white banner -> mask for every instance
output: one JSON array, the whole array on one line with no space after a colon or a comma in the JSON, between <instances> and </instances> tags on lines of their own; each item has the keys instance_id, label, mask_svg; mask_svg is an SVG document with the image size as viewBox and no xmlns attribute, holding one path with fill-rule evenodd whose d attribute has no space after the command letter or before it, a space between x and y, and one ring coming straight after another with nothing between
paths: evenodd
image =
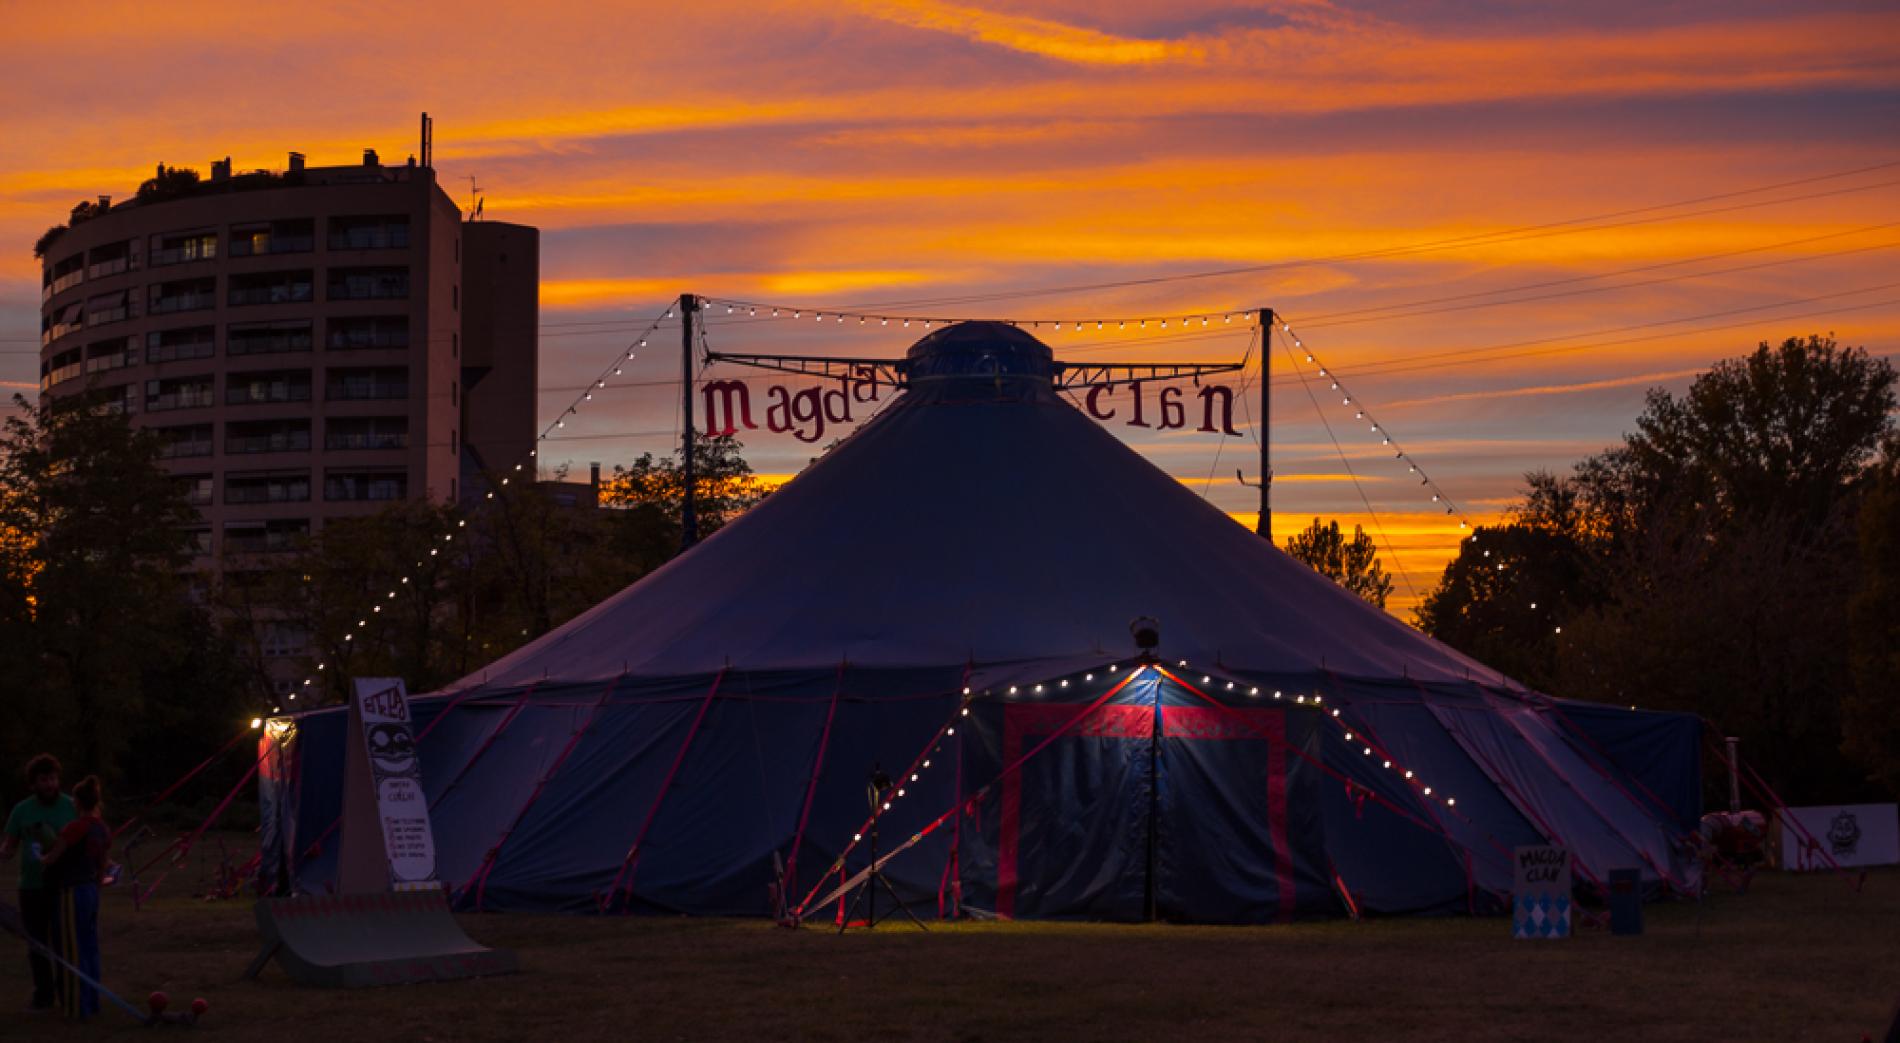
<instances>
[{"instance_id":1,"label":"white banner","mask_svg":"<svg viewBox=\"0 0 1900 1043\"><path fill-rule=\"evenodd\" d=\"M399 678L355 678L354 683L358 715L367 761L370 789L374 794L391 883L400 890L406 885L434 882L436 856L430 819L403 681Z\"/></svg>"},{"instance_id":2,"label":"white banner","mask_svg":"<svg viewBox=\"0 0 1900 1043\"><path fill-rule=\"evenodd\" d=\"M1769 842L1777 849L1773 860L1781 869L1796 870L1826 869L1834 865L1845 867L1900 864L1900 804L1865 804L1784 808L1777 813Z\"/></svg>"}]
</instances>

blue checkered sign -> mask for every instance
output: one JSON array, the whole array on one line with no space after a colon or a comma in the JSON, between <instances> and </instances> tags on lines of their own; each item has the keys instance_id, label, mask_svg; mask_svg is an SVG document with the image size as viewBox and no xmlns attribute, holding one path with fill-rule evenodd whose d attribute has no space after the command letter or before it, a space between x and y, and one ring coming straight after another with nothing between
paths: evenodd
<instances>
[{"instance_id":1,"label":"blue checkered sign","mask_svg":"<svg viewBox=\"0 0 1900 1043\"><path fill-rule=\"evenodd\" d=\"M1517 847L1514 852L1515 871L1512 928L1514 938L1565 938L1571 935L1572 903L1571 859L1567 849L1553 846Z\"/></svg>"}]
</instances>

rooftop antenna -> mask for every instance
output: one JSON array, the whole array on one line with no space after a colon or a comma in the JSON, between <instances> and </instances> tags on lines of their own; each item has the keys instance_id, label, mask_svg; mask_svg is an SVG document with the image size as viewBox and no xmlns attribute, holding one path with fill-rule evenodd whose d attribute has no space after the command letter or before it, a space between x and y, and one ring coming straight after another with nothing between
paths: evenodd
<instances>
[{"instance_id":1,"label":"rooftop antenna","mask_svg":"<svg viewBox=\"0 0 1900 1043\"><path fill-rule=\"evenodd\" d=\"M433 121L426 111L421 113L420 120L420 148L421 166L427 169L433 169Z\"/></svg>"},{"instance_id":2,"label":"rooftop antenna","mask_svg":"<svg viewBox=\"0 0 1900 1043\"><path fill-rule=\"evenodd\" d=\"M471 197L469 221L481 220L484 199L480 196L481 190L475 176L471 175L466 178L470 181Z\"/></svg>"}]
</instances>

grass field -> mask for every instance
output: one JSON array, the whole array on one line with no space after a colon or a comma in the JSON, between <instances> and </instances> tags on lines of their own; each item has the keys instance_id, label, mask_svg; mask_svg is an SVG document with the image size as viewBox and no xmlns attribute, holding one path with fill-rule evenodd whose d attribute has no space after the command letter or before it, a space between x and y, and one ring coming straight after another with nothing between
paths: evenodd
<instances>
[{"instance_id":1,"label":"grass field","mask_svg":"<svg viewBox=\"0 0 1900 1043\"><path fill-rule=\"evenodd\" d=\"M256 944L248 901L206 902L175 894L135 913L118 893L108 895L104 931L106 978L133 1001L160 987L181 1003L202 994L213 1008L197 1032L227 1038L364 1043L374 1040L626 1039L956 1040L1221 1039L1314 1040L1588 1040L1599 1043L1657 1040L1861 1040L1864 1031L1878 1038L1900 993L1900 872L1875 873L1859 895L1831 876L1760 875L1748 896L1716 895L1704 905L1650 905L1644 937L1624 938L1591 931L1565 942L1513 942L1504 919L1411 919L1249 928L1074 924L955 924L923 934L893 925L840 937L821 930L789 931L758 921L486 915L462 918L476 940L517 949L525 972L508 978L342 992L298 989L274 966L256 983L239 980ZM0 1038L117 1038L140 1030L113 1010L86 1027L21 1013L28 990L24 959L9 941L0 968Z\"/></svg>"}]
</instances>

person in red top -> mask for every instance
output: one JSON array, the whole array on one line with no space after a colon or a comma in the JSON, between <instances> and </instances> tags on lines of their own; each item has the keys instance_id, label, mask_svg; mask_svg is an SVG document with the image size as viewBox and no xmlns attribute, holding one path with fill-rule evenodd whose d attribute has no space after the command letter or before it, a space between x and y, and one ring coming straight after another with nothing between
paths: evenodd
<instances>
[{"instance_id":1,"label":"person in red top","mask_svg":"<svg viewBox=\"0 0 1900 1043\"><path fill-rule=\"evenodd\" d=\"M57 892L56 921L57 948L63 958L91 982L62 969L58 975L57 997L66 1015L80 1021L99 1013L99 995L93 983L101 977L98 935L99 886L108 864L111 834L102 817L101 781L95 776L88 776L76 785L71 794L79 816L60 830L56 842L41 855L47 883Z\"/></svg>"}]
</instances>

